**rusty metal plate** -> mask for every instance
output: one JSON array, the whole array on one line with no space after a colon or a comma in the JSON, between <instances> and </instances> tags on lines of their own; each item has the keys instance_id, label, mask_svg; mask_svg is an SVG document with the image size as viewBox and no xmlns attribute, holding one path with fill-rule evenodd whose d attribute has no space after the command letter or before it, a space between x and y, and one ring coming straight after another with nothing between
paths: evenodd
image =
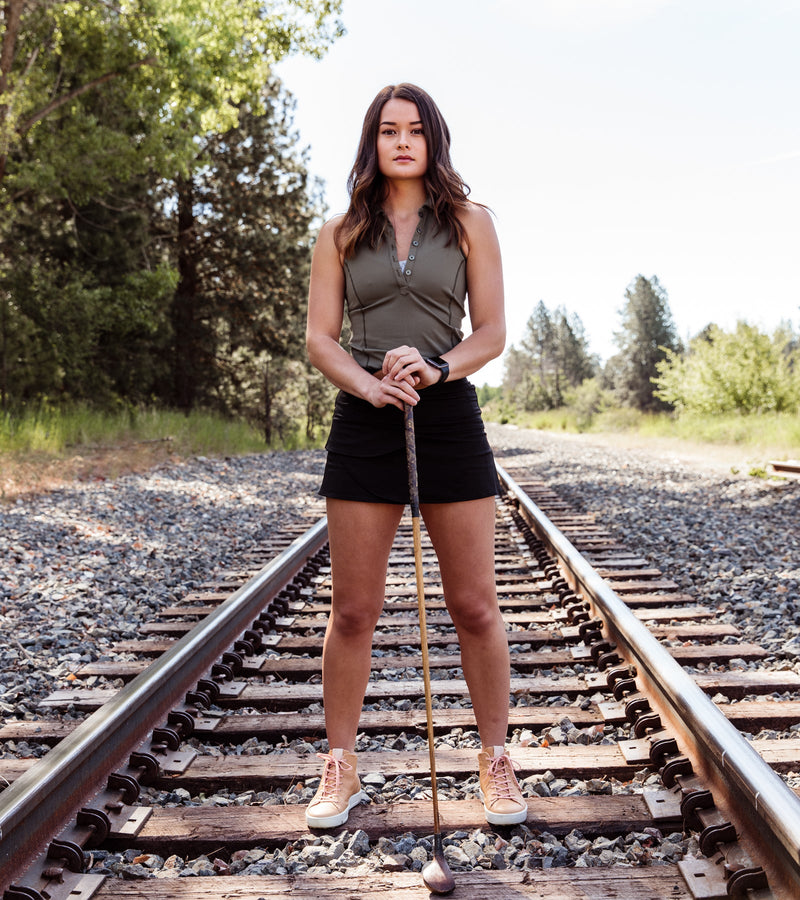
<instances>
[{"instance_id":1,"label":"rusty metal plate","mask_svg":"<svg viewBox=\"0 0 800 900\"><path fill-rule=\"evenodd\" d=\"M681 798L680 792L656 790L645 790L642 795L649 812L655 821L659 823L670 821L682 822L682 814L680 806Z\"/></svg>"},{"instance_id":2,"label":"rusty metal plate","mask_svg":"<svg viewBox=\"0 0 800 900\"><path fill-rule=\"evenodd\" d=\"M217 682L220 689L219 699L236 699L240 696L247 686L247 683L242 681L230 681L226 682Z\"/></svg>"},{"instance_id":3,"label":"rusty metal plate","mask_svg":"<svg viewBox=\"0 0 800 900\"><path fill-rule=\"evenodd\" d=\"M723 866L720 861L716 862L705 858L688 858L678 862L678 867L692 895L695 900L728 900L728 896Z\"/></svg>"},{"instance_id":4,"label":"rusty metal plate","mask_svg":"<svg viewBox=\"0 0 800 900\"><path fill-rule=\"evenodd\" d=\"M153 811L151 807L140 807L124 806L121 810L107 813L112 825L108 837L134 837L138 835Z\"/></svg>"},{"instance_id":5,"label":"rusty metal plate","mask_svg":"<svg viewBox=\"0 0 800 900\"><path fill-rule=\"evenodd\" d=\"M606 723L618 724L626 721L627 717L624 703L613 701L602 701L597 704L598 710Z\"/></svg>"},{"instance_id":6,"label":"rusty metal plate","mask_svg":"<svg viewBox=\"0 0 800 900\"><path fill-rule=\"evenodd\" d=\"M626 763L633 765L651 764L650 755L651 742L646 738L635 740L624 740L619 742L619 746Z\"/></svg>"}]
</instances>

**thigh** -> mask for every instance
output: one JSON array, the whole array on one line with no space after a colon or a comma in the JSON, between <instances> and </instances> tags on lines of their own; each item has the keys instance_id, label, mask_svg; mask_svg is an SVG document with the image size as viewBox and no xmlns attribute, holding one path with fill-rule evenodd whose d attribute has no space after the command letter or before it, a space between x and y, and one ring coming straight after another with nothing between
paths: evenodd
<instances>
[{"instance_id":1,"label":"thigh","mask_svg":"<svg viewBox=\"0 0 800 900\"><path fill-rule=\"evenodd\" d=\"M452 503L428 504L420 505L425 524L438 558L443 585L448 604L473 603L485 597L493 606L496 601L494 550L494 541L496 506L494 497L486 497L479 499Z\"/></svg>"},{"instance_id":2,"label":"thigh","mask_svg":"<svg viewBox=\"0 0 800 900\"><path fill-rule=\"evenodd\" d=\"M327 511L334 605L343 602L352 603L383 604L388 559L404 507L399 504L371 503L327 498Z\"/></svg>"}]
</instances>

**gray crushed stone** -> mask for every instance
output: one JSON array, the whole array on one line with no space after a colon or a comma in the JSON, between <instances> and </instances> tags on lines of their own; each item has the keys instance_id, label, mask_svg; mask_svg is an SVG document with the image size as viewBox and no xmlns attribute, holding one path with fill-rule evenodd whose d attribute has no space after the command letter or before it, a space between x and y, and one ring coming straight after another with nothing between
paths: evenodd
<instances>
[{"instance_id":1,"label":"gray crushed stone","mask_svg":"<svg viewBox=\"0 0 800 900\"><path fill-rule=\"evenodd\" d=\"M0 716L35 720L38 701L54 690L71 685L71 673L84 662L113 658L111 644L137 637L140 624L237 561L237 555L289 524L310 523L324 512L316 491L324 460L322 450L215 460L202 458L104 482L82 483L0 508L0 552L4 561L0 582ZM699 601L719 609L719 620L731 622L770 652L764 665L799 670L800 618L798 611L800 482L746 478L712 468L584 441L490 424L486 427L501 463L526 465L577 509L591 513L631 550L647 557ZM358 876L374 871L420 871L432 854L431 836L397 835L371 843L363 831L344 828L336 834L311 834L277 849L256 846L227 858L166 859L132 849L120 854L93 849L86 857L89 870L127 879L338 872ZM700 853L694 839L681 833L663 834L654 829L589 840L577 831L561 837L523 825L494 831L456 832L445 835L445 853L452 870L662 864ZM166 806L305 805L316 790L318 778L283 790L239 793L221 790L210 796L145 789L140 803ZM588 707L593 697L553 697L554 723L538 732L516 729L509 744L521 745L611 743L629 736L626 728L579 729L557 708L575 703ZM563 779L545 771L521 782L527 796L638 793L660 784L658 776L643 770L628 784L609 779ZM430 780L365 774L362 786L375 804L430 797ZM326 750L324 742L291 741L275 744L252 739L234 749L193 739L187 742L201 753L263 754L289 751L312 754ZM416 735L361 735L356 749L424 750L426 740ZM438 778L441 799L477 797L477 775L466 779ZM457 729L436 739L444 747L480 748L477 732ZM46 748L22 742L4 742L2 757L42 755ZM421 677L415 669L382 674L400 679ZM563 676L583 671L578 664L558 670ZM388 700L383 708L401 708Z\"/></svg>"}]
</instances>

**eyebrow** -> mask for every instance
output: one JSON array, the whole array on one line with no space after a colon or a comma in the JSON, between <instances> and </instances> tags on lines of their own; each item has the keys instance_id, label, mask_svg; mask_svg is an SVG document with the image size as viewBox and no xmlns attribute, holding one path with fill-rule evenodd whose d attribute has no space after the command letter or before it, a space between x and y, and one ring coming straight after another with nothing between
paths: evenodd
<instances>
[{"instance_id":1,"label":"eyebrow","mask_svg":"<svg viewBox=\"0 0 800 900\"><path fill-rule=\"evenodd\" d=\"M379 125L397 125L397 123L393 121L382 121ZM414 125L420 125L422 124L421 120L416 120L407 124Z\"/></svg>"}]
</instances>

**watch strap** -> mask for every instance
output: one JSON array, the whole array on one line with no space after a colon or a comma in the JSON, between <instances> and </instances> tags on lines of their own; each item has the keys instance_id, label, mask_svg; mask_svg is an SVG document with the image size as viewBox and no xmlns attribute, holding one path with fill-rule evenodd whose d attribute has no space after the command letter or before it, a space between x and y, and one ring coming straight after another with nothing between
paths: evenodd
<instances>
[{"instance_id":1,"label":"watch strap","mask_svg":"<svg viewBox=\"0 0 800 900\"><path fill-rule=\"evenodd\" d=\"M450 370L449 365L440 355L435 357L425 357L424 359L426 363L438 369L440 373L438 384L444 381L448 378Z\"/></svg>"}]
</instances>

